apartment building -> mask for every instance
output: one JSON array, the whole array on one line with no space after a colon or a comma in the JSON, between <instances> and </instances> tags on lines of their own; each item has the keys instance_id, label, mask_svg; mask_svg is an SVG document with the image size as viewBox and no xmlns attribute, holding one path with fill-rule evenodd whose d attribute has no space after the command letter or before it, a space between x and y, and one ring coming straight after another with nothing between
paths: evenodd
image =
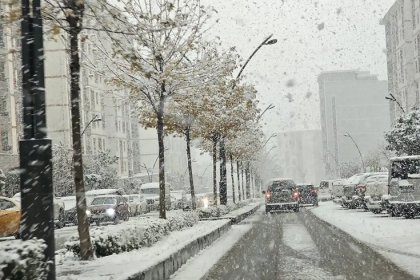
<instances>
[{"instance_id":1,"label":"apartment building","mask_svg":"<svg viewBox=\"0 0 420 280\"><path fill-rule=\"evenodd\" d=\"M18 165L18 147L20 108L21 101L20 98L20 82L18 69L20 69L20 54L14 51L19 47L19 43L14 36L18 30L18 25L7 25L0 24L0 169L9 170ZM0 5L0 10L7 9L7 5Z\"/></svg>"},{"instance_id":2,"label":"apartment building","mask_svg":"<svg viewBox=\"0 0 420 280\"><path fill-rule=\"evenodd\" d=\"M322 72L318 77L320 102L323 157L325 167L325 171L327 176L336 178L340 176L340 163L356 162L360 161L357 149L349 137L343 135L350 134L358 145L362 153L366 155L371 152L377 151L384 141L384 134L389 128L389 105L384 97L387 95L387 81L382 81L368 72L354 71L340 71Z\"/></svg>"},{"instance_id":3,"label":"apartment building","mask_svg":"<svg viewBox=\"0 0 420 280\"><path fill-rule=\"evenodd\" d=\"M415 0L397 0L386 14L381 22L385 26L388 79L388 90L390 95L395 97L396 101L390 103L390 114L392 124L404 111L406 112L419 105L420 96L419 92L420 80L420 2Z\"/></svg>"}]
</instances>

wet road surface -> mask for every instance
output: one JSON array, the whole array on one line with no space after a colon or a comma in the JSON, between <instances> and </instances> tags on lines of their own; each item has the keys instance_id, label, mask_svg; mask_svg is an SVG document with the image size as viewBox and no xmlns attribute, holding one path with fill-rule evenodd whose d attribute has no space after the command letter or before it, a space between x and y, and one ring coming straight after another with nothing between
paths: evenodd
<instances>
[{"instance_id":1,"label":"wet road surface","mask_svg":"<svg viewBox=\"0 0 420 280\"><path fill-rule=\"evenodd\" d=\"M303 209L298 213L278 213L267 215L261 214L260 218L255 220L252 229L246 234L239 241L209 272L206 279L227 279L231 280L242 279L386 279L398 280L403 279L416 279L400 269L395 265L368 247L310 214L308 209Z\"/></svg>"}]
</instances>

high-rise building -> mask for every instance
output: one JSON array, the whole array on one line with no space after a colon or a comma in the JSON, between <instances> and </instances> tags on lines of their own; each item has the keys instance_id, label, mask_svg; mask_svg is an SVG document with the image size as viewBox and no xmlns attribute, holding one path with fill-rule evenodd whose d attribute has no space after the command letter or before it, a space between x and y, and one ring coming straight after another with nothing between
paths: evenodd
<instances>
[{"instance_id":1,"label":"high-rise building","mask_svg":"<svg viewBox=\"0 0 420 280\"><path fill-rule=\"evenodd\" d=\"M278 144L276 148L279 152L280 157L278 160L279 168L277 176L282 177L289 177L294 179L296 183L307 183L318 184L324 175L322 164L321 139L321 130L304 130L302 131L287 131L278 133L276 138Z\"/></svg>"},{"instance_id":2,"label":"high-rise building","mask_svg":"<svg viewBox=\"0 0 420 280\"><path fill-rule=\"evenodd\" d=\"M392 122L402 114L403 110L407 112L414 107L419 105L420 63L420 2L412 0L397 0L384 17L381 23L385 26L388 78L388 90L391 95L395 97L396 101L390 103L390 113Z\"/></svg>"},{"instance_id":3,"label":"high-rise building","mask_svg":"<svg viewBox=\"0 0 420 280\"><path fill-rule=\"evenodd\" d=\"M388 105L385 99L387 92L387 81L378 80L376 76L372 75L368 72L352 71L334 71L330 72L322 72L318 77L320 101L323 156L326 175L332 177L340 177L340 164L352 162L360 162L359 154L354 144L349 137L343 135L350 134L358 145L363 155L367 155L371 152L377 151L384 142L384 134L389 128L389 120Z\"/></svg>"}]
</instances>

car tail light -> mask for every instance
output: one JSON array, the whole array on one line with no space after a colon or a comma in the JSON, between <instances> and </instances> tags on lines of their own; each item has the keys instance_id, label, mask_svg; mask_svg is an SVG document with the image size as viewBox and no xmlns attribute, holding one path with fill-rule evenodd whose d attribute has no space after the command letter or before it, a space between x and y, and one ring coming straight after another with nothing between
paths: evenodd
<instances>
[{"instance_id":1,"label":"car tail light","mask_svg":"<svg viewBox=\"0 0 420 280\"><path fill-rule=\"evenodd\" d=\"M266 192L265 197L267 202L269 202L270 201L272 197L272 193L270 192Z\"/></svg>"},{"instance_id":2,"label":"car tail light","mask_svg":"<svg viewBox=\"0 0 420 280\"><path fill-rule=\"evenodd\" d=\"M359 185L355 188L361 192L365 192L366 190L366 185Z\"/></svg>"},{"instance_id":3,"label":"car tail light","mask_svg":"<svg viewBox=\"0 0 420 280\"><path fill-rule=\"evenodd\" d=\"M296 191L292 193L292 197L294 200L298 200L299 198L299 192Z\"/></svg>"}]
</instances>

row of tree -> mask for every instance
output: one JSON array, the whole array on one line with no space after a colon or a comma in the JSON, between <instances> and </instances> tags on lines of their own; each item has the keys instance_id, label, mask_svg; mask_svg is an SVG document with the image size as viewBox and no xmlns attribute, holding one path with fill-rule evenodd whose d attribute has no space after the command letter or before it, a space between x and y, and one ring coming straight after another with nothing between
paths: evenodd
<instances>
[{"instance_id":1,"label":"row of tree","mask_svg":"<svg viewBox=\"0 0 420 280\"><path fill-rule=\"evenodd\" d=\"M261 141L262 133L258 123L258 113L256 91L252 85L242 83L238 78L233 78L234 71L240 67L240 60L234 48L226 50L222 49L219 42L205 40L205 33L210 26L207 22L215 11L210 7L202 6L200 0L122 0L118 1L96 0L46 0L42 11L50 33L54 36L64 36L68 42L72 133L72 172L77 203L78 227L82 260L93 257L86 211L84 164L82 154L80 106L80 95L81 43L89 41L96 46L97 54L101 62L92 61L94 69L106 77L111 87L127 92L141 123L147 127L153 127L157 130L159 153L160 218L166 218L165 197L165 157L164 136L172 132L186 138L186 142L192 201L195 201L193 174L191 158L191 144L193 139L198 139L201 148L213 155L213 187L216 202L217 198L216 163L220 158L220 202L227 204L226 175L226 163L229 158L233 170L235 160L238 174L237 182L239 188L239 172L245 172L247 191L242 197L249 196L251 175L250 164L262 147ZM20 13L11 11L11 19Z\"/></svg>"}]
</instances>

